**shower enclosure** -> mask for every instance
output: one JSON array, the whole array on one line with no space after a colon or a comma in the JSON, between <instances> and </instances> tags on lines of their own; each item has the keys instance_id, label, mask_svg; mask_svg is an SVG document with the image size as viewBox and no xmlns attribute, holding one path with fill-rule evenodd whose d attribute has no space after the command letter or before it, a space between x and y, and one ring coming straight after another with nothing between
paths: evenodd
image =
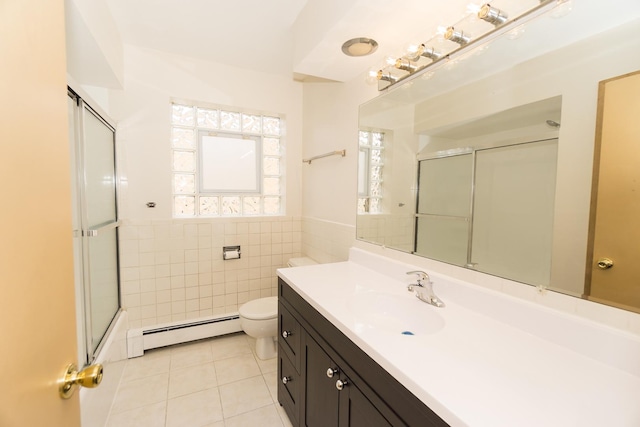
<instances>
[{"instance_id":1,"label":"shower enclosure","mask_svg":"<svg viewBox=\"0 0 640 427\"><path fill-rule=\"evenodd\" d=\"M79 363L89 364L95 359L120 309L118 266L118 220L116 196L115 145L115 128L73 91L68 89L69 128L72 177L74 261L77 300L78 336L83 338L78 351Z\"/></svg>"}]
</instances>

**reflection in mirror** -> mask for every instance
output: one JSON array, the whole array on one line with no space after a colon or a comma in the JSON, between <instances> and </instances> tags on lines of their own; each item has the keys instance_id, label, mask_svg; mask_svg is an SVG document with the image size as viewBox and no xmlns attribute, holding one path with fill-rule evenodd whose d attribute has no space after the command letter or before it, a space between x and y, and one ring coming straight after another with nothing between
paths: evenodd
<instances>
[{"instance_id":1,"label":"reflection in mirror","mask_svg":"<svg viewBox=\"0 0 640 427\"><path fill-rule=\"evenodd\" d=\"M522 282L620 306L640 305L640 289L615 291L616 298L596 290L587 280L605 270L590 271L600 258L610 258L615 266L606 271L614 274L619 263L587 245L595 239L590 235L591 188L598 107L598 83L640 69L640 1L615 0L616 8L594 8L578 3L569 14L560 18L546 14L537 18L515 37L501 37L468 53L463 60L447 63L427 73L417 73L360 107L360 130L385 134L378 213L358 209L357 236L362 240ZM636 257L640 248L624 249ZM605 279L603 287L611 289L611 282Z\"/></svg>"},{"instance_id":2,"label":"reflection in mirror","mask_svg":"<svg viewBox=\"0 0 640 427\"><path fill-rule=\"evenodd\" d=\"M640 149L638 145L640 106L640 72L614 78L600 83L599 92L598 125L594 171L588 257L585 288L585 294L594 301L607 302L623 308L640 311L640 265L637 261L640 228L633 226L640 216L640 199L637 194L640 177Z\"/></svg>"}]
</instances>

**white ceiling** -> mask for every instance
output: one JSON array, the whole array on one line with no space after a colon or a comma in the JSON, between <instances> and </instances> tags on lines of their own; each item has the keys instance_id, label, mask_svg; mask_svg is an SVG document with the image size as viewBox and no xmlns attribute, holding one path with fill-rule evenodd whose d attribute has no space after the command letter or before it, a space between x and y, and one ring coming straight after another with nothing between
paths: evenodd
<instances>
[{"instance_id":1,"label":"white ceiling","mask_svg":"<svg viewBox=\"0 0 640 427\"><path fill-rule=\"evenodd\" d=\"M181 55L205 59L237 67L304 78L312 77L340 81L352 79L382 61L385 55L398 56L406 43L414 41L422 42L432 37L439 26L451 25L463 17L469 0L219 0L106 0L124 43ZM373 55L361 58L346 57L341 50L342 42L355 37L368 37L379 41L378 51Z\"/></svg>"}]
</instances>

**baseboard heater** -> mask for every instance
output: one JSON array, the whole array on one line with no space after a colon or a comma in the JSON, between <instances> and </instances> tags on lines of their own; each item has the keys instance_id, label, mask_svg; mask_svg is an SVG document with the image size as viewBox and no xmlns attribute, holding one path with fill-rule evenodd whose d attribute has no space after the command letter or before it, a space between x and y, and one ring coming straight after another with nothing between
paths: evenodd
<instances>
[{"instance_id":1,"label":"baseboard heater","mask_svg":"<svg viewBox=\"0 0 640 427\"><path fill-rule=\"evenodd\" d=\"M146 328L133 329L127 330L127 350L128 358L132 358L142 356L146 350L178 344L227 334L241 331L240 321L238 313L231 313L223 316L203 318L189 321L172 323L171 324L151 326Z\"/></svg>"}]
</instances>

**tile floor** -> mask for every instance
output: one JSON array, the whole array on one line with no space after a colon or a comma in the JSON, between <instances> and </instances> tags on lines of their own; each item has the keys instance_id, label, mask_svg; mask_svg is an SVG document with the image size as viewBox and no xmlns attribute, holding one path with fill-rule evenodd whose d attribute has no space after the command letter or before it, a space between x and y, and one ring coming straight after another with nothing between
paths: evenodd
<instances>
[{"instance_id":1,"label":"tile floor","mask_svg":"<svg viewBox=\"0 0 640 427\"><path fill-rule=\"evenodd\" d=\"M290 423L283 409L277 402L277 357L263 362L254 355L254 340L243 333L239 333L181 345L148 351L141 357L127 360L121 381L107 421L107 427L254 427L291 427Z\"/></svg>"}]
</instances>

